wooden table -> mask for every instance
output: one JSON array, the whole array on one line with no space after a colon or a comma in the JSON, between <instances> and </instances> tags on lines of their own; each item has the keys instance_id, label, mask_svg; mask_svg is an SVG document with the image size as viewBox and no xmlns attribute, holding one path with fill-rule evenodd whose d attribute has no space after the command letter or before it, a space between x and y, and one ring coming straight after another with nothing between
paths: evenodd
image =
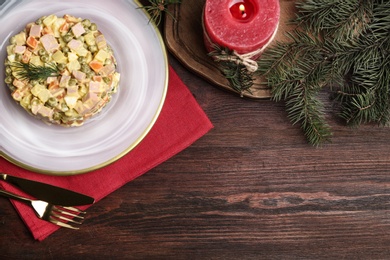
<instances>
[{"instance_id":1,"label":"wooden table","mask_svg":"<svg viewBox=\"0 0 390 260\"><path fill-rule=\"evenodd\" d=\"M0 198L0 259L65 259L73 257L77 259L339 259L389 259L390 253L390 129L369 126L353 129L346 127L335 117L330 114L328 119L334 131L333 143L320 148L314 148L307 144L298 126L292 126L287 119L284 104L266 100L253 100L243 99L214 87L191 73L170 56L169 60L214 124L214 129L186 150L110 195L90 208L87 220L79 231L59 230L41 243L34 241L9 201Z\"/></svg>"},{"instance_id":2,"label":"wooden table","mask_svg":"<svg viewBox=\"0 0 390 260\"><path fill-rule=\"evenodd\" d=\"M186 69L173 57L169 55L169 61L193 94L214 125L214 129L187 149L125 186L91 207L88 211L88 218L79 231L59 230L42 242L34 241L8 199L0 199L0 259L344 259L390 259L390 129L370 125L355 129L347 128L332 112L332 104L327 102L328 119L334 132L333 143L320 148L314 148L307 144L299 126L292 126L286 115L284 104L266 100L243 99L209 84ZM322 98L328 100L325 93Z\"/></svg>"}]
</instances>

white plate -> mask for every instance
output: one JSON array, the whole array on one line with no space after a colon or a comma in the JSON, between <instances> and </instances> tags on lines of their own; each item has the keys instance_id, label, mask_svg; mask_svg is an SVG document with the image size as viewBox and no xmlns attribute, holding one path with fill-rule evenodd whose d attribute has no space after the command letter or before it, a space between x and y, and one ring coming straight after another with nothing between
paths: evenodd
<instances>
[{"instance_id":1,"label":"white plate","mask_svg":"<svg viewBox=\"0 0 390 260\"><path fill-rule=\"evenodd\" d=\"M18 166L41 173L57 175L69 175L83 173L105 166L117 160L134 148L147 134L155 122L161 110L166 96L168 79L168 67L167 56L161 36L155 26L149 22L149 17L140 9L138 1L126 0L117 0L113 1L101 0L27 0L19 1L7 0L0 7L0 60L2 65L6 55L6 48L10 37L22 30L27 23L33 21L42 16L52 14L59 16L70 14L78 17L87 18L96 23L113 49L118 63L118 70L122 76L118 92L114 94L110 103L95 117L89 120L81 127L69 128L53 125L47 125L29 115L17 104L13 101L9 91L4 82L4 66L0 66L0 155Z\"/></svg>"}]
</instances>

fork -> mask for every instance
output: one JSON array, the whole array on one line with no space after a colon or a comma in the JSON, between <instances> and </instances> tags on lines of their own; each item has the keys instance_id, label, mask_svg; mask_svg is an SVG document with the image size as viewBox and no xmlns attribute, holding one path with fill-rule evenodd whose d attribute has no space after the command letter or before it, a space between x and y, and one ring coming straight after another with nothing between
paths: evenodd
<instances>
[{"instance_id":1,"label":"fork","mask_svg":"<svg viewBox=\"0 0 390 260\"><path fill-rule=\"evenodd\" d=\"M0 195L9 198L17 200L25 203L31 206L38 218L52 223L62 227L73 229L80 229L75 225L80 225L84 219L86 212L73 207L68 207L53 205L47 202L39 200L34 200L23 197L4 190L0 190Z\"/></svg>"}]
</instances>

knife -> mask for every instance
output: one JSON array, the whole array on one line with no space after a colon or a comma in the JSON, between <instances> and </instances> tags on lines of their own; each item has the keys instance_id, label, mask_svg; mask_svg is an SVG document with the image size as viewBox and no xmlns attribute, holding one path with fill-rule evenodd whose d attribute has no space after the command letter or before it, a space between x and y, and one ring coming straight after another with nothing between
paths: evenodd
<instances>
[{"instance_id":1,"label":"knife","mask_svg":"<svg viewBox=\"0 0 390 260\"><path fill-rule=\"evenodd\" d=\"M0 179L15 186L19 188L23 191L27 193L40 200L46 201L55 205L68 206L73 206L93 204L95 199L86 195L69 190L44 183L21 178L2 173L0 173Z\"/></svg>"}]
</instances>

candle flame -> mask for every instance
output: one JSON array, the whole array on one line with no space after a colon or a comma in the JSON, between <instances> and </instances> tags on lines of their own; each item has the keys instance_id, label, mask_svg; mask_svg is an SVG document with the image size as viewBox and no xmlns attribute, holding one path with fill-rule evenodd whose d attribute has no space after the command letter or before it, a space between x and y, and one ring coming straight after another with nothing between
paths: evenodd
<instances>
[{"instance_id":1,"label":"candle flame","mask_svg":"<svg viewBox=\"0 0 390 260\"><path fill-rule=\"evenodd\" d=\"M243 15L245 12L245 8L244 4L240 4L239 7L239 9Z\"/></svg>"}]
</instances>

